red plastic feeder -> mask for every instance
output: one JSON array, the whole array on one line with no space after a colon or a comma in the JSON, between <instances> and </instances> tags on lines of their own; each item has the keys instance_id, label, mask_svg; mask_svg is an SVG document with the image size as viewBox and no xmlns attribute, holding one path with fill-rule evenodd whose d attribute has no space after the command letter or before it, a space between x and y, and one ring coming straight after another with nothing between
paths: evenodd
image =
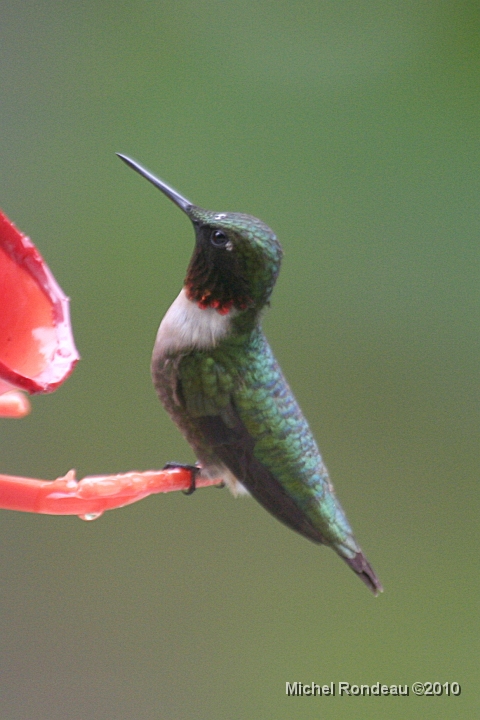
<instances>
[{"instance_id":1,"label":"red plastic feeder","mask_svg":"<svg viewBox=\"0 0 480 720\"><path fill-rule=\"evenodd\" d=\"M74 342L70 325L68 300L56 281L42 257L29 238L19 231L11 221L0 210L0 394L16 388L32 394L52 392L69 376L79 358Z\"/></svg>"}]
</instances>

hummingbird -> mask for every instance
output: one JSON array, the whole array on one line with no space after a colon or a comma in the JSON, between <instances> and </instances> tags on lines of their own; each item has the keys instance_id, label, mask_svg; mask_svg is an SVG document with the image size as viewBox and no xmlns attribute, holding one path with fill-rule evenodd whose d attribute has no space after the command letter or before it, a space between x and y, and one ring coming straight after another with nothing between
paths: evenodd
<instances>
[{"instance_id":1,"label":"hummingbird","mask_svg":"<svg viewBox=\"0 0 480 720\"><path fill-rule=\"evenodd\" d=\"M248 493L282 523L314 542L330 546L376 595L384 589L357 542L337 497L311 430L275 358L261 327L261 320L279 273L283 250L274 232L260 220L247 214L209 211L195 205L162 180L156 177L134 160L118 153L122 160L161 191L188 216L194 227L195 245L182 289L162 320L156 337L151 364L152 379L160 400L196 454L198 465L190 466L193 492L196 477L221 478L235 496Z\"/></svg>"}]
</instances>

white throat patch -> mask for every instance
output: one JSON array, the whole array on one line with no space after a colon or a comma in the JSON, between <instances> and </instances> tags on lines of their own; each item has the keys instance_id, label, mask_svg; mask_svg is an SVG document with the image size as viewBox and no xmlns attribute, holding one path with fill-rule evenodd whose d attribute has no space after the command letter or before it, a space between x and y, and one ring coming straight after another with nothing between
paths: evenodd
<instances>
[{"instance_id":1,"label":"white throat patch","mask_svg":"<svg viewBox=\"0 0 480 720\"><path fill-rule=\"evenodd\" d=\"M226 315L221 315L213 308L200 309L196 303L188 299L184 288L183 288L165 315L158 330L154 351L154 357L159 358L193 349L201 349L205 350L216 346L220 340L228 334L230 328L231 316L237 312L234 308Z\"/></svg>"}]
</instances>

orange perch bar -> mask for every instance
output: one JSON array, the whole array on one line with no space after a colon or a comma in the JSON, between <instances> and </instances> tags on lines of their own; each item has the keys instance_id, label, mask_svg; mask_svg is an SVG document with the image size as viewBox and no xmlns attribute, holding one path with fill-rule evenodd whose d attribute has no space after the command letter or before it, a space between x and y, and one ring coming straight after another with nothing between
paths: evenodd
<instances>
[{"instance_id":1,"label":"orange perch bar","mask_svg":"<svg viewBox=\"0 0 480 720\"><path fill-rule=\"evenodd\" d=\"M66 475L53 481L49 481L5 475L0 475L0 508L5 509L55 515L75 515L87 520L93 520L100 516L104 511L125 506L140 500L151 494L190 489L190 471L180 468L170 468L162 471L129 472L124 474L101 476L89 476L77 482L74 470L69 471ZM195 482L197 487L205 487L222 483L219 479L199 479Z\"/></svg>"}]
</instances>

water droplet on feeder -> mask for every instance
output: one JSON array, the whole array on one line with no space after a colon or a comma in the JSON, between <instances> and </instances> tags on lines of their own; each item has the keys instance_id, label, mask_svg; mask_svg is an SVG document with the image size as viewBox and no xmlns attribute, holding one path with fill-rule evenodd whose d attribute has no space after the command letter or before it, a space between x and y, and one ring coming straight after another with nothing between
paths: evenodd
<instances>
[{"instance_id":1,"label":"water droplet on feeder","mask_svg":"<svg viewBox=\"0 0 480 720\"><path fill-rule=\"evenodd\" d=\"M97 519L102 516L103 512L99 512L87 513L83 515L79 515L78 517L83 520L86 521L92 521Z\"/></svg>"}]
</instances>

